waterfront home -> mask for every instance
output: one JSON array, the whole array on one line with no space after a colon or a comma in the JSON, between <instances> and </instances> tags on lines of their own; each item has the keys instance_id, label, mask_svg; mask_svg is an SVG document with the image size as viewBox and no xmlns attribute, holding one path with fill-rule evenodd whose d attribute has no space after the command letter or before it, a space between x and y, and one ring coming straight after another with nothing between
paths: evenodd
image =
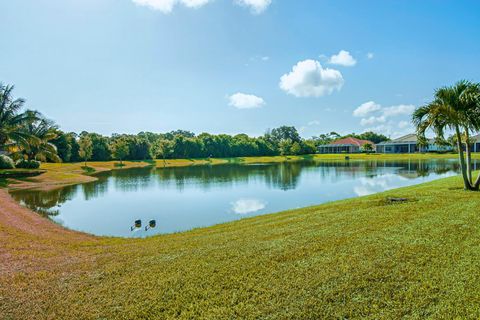
<instances>
[{"instance_id":1,"label":"waterfront home","mask_svg":"<svg viewBox=\"0 0 480 320\"><path fill-rule=\"evenodd\" d=\"M478 135L477 135L471 138L473 142L473 146L472 148L473 152L480 152L480 134Z\"/></svg>"},{"instance_id":2,"label":"waterfront home","mask_svg":"<svg viewBox=\"0 0 480 320\"><path fill-rule=\"evenodd\" d=\"M427 139L427 145L423 146L418 144L418 139L416 134L409 134L390 141L381 142L376 145L376 153L414 153L435 152L448 151L453 149L449 146L441 146L435 143L433 139Z\"/></svg>"},{"instance_id":3,"label":"waterfront home","mask_svg":"<svg viewBox=\"0 0 480 320\"><path fill-rule=\"evenodd\" d=\"M329 144L325 145L321 145L318 149L319 153L359 153L363 151L368 151L363 149L364 145L369 144L375 150L375 145L372 141L358 139L353 137L346 137L348 138L339 139L334 141Z\"/></svg>"}]
</instances>

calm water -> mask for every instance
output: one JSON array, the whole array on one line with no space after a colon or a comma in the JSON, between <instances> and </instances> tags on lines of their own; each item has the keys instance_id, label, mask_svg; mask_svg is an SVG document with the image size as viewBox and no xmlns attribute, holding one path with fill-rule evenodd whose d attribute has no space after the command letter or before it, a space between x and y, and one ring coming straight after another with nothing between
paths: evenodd
<instances>
[{"instance_id":1,"label":"calm water","mask_svg":"<svg viewBox=\"0 0 480 320\"><path fill-rule=\"evenodd\" d=\"M422 161L416 160L404 162L372 161L328 162L308 161L274 164L204 166L160 169L148 168L117 171L98 175L99 181L87 184L67 187L54 191L23 191L11 193L17 201L69 228L99 235L130 237L141 237L161 233L168 233L217 224L242 218L323 203L329 201L366 195L394 188L416 184L457 174L456 160L438 160ZM131 231L131 227L136 219L141 219L144 224L154 218L157 223L156 228L146 231L142 228Z\"/></svg>"}]
</instances>

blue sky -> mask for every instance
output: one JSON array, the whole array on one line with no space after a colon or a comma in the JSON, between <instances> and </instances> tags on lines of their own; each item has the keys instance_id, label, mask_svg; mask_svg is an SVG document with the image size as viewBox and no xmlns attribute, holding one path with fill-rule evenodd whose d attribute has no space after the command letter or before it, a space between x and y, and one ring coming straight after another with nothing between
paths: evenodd
<instances>
[{"instance_id":1,"label":"blue sky","mask_svg":"<svg viewBox=\"0 0 480 320\"><path fill-rule=\"evenodd\" d=\"M27 98L28 107L40 110L67 131L93 131L105 134L116 132L135 133L142 131L162 132L182 128L196 132L263 134L266 129L284 125L294 125L307 137L334 130L341 133L360 132L370 129L395 137L411 130L408 120L411 110L431 98L434 89L464 78L480 82L480 1L438 0L407 1L275 0L6 0L0 2L0 28L2 35L0 54L0 82L16 84L16 95Z\"/></svg>"}]
</instances>

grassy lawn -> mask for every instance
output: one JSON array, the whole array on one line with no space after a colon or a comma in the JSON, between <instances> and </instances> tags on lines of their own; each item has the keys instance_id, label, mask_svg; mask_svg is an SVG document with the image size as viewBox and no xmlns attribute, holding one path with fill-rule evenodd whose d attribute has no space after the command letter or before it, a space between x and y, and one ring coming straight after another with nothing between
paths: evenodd
<instances>
[{"instance_id":1,"label":"grassy lawn","mask_svg":"<svg viewBox=\"0 0 480 320\"><path fill-rule=\"evenodd\" d=\"M3 203L10 205L9 210L0 209L0 312L2 319L193 319L269 318L274 319L350 319L354 318L389 319L407 318L418 319L480 318L480 193L464 192L459 177L455 177L374 195L253 218L178 234L164 235L143 239L99 238L65 230L47 220L25 212L3 192ZM29 223L10 223L1 217L15 211ZM404 197L410 199L407 203L389 204L386 197Z\"/></svg>"}]
</instances>

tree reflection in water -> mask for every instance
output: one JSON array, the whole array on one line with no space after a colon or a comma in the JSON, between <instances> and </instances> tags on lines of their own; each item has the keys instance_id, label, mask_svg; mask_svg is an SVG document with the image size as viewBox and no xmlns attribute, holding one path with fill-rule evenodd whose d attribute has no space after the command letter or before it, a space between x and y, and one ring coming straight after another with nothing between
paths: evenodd
<instances>
[{"instance_id":1,"label":"tree reflection in water","mask_svg":"<svg viewBox=\"0 0 480 320\"><path fill-rule=\"evenodd\" d=\"M208 191L213 187L234 188L236 184L257 182L264 183L268 188L286 191L296 189L303 173L315 170L323 178L337 181L344 178L354 178L372 179L395 169L396 174L408 179L428 176L432 173L441 174L459 170L456 161L442 160L376 161L317 161L307 160L294 162L251 164L246 165L236 164L230 164L211 166L196 166L160 169L150 168L140 168L102 173L98 175L98 181L75 186L68 186L57 190L43 191L26 190L10 192L13 198L29 208L45 216L54 216L59 214L59 207L81 192L85 200L97 198L106 194L110 188L128 192L137 192L155 187L161 190L175 188L179 191L183 191L186 186L192 185L204 191ZM475 169L479 162L475 161L474 165Z\"/></svg>"}]
</instances>

